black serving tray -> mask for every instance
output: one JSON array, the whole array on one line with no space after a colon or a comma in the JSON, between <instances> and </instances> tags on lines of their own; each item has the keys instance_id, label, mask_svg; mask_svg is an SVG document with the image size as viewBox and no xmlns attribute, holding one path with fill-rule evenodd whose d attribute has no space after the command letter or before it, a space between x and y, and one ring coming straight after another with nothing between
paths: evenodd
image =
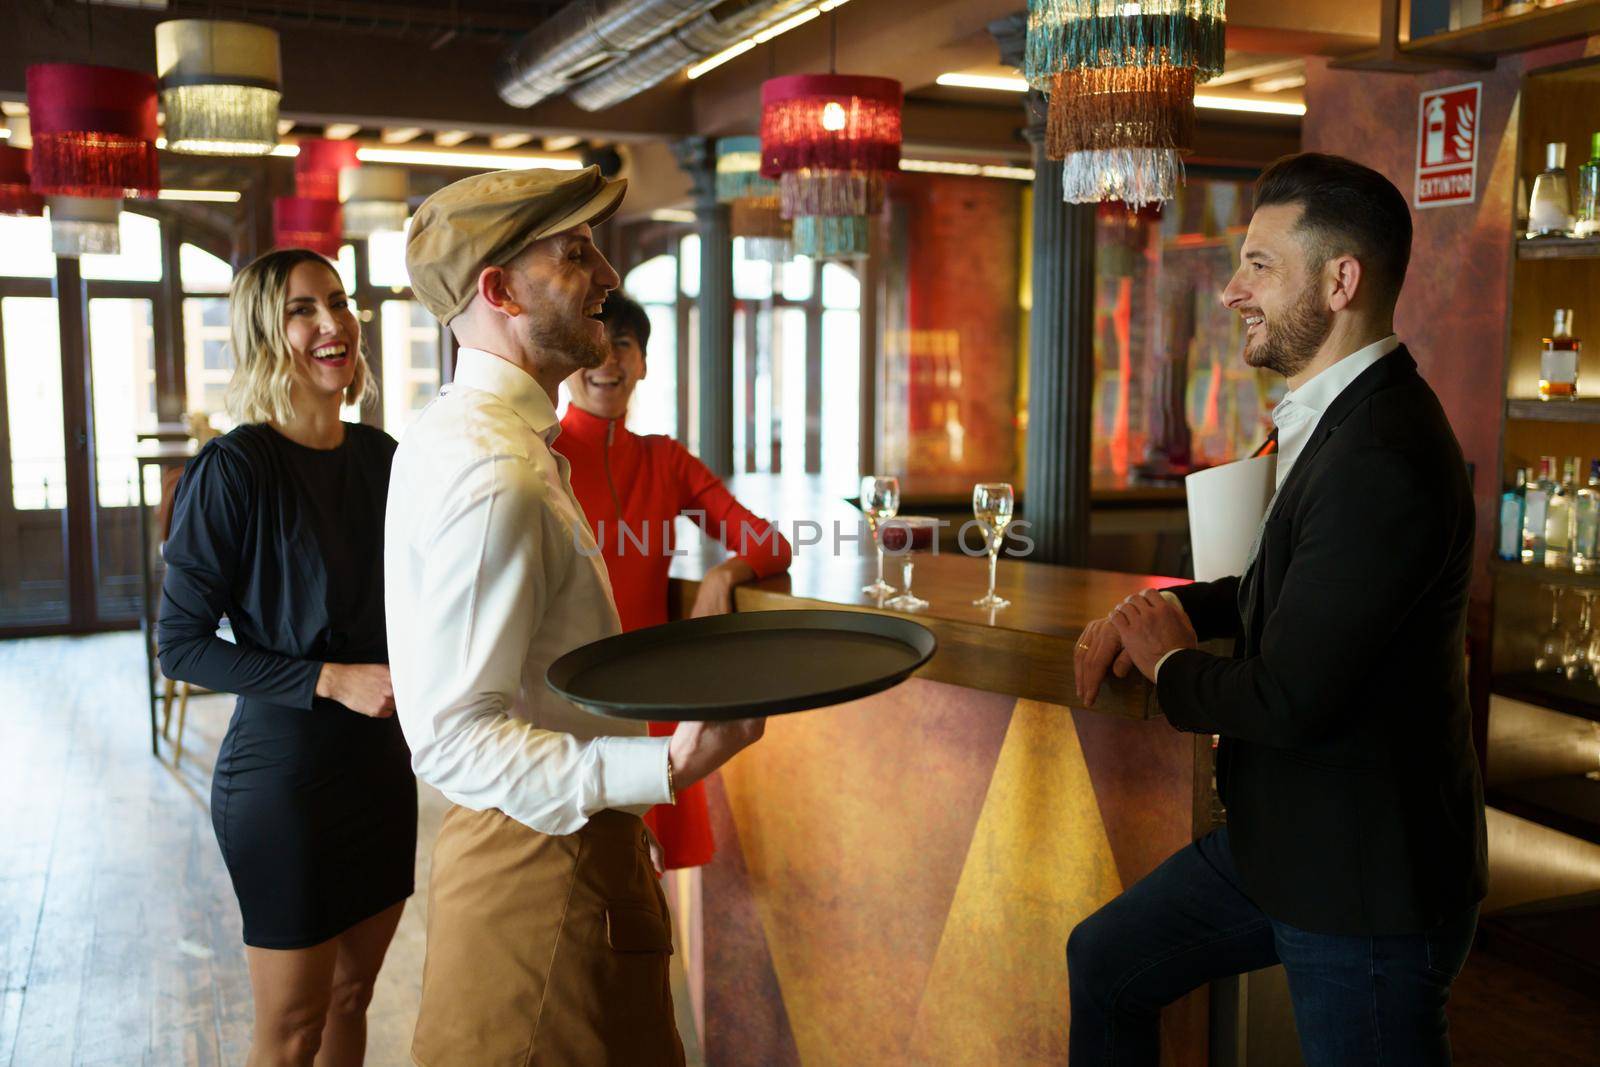
<instances>
[{"instance_id":1,"label":"black serving tray","mask_svg":"<svg viewBox=\"0 0 1600 1067\"><path fill-rule=\"evenodd\" d=\"M936 637L926 627L901 617L863 612L827 610L784 610L726 614L673 622L602 639L568 652L549 666L546 679L551 690L594 713L619 718L662 721L720 721L809 710L864 697L897 685L930 659L937 647Z\"/></svg>"}]
</instances>

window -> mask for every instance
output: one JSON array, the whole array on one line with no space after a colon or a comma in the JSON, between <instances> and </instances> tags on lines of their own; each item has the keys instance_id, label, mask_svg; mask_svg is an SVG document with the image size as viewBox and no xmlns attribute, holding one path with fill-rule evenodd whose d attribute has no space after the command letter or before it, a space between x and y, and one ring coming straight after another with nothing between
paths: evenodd
<instances>
[{"instance_id":1,"label":"window","mask_svg":"<svg viewBox=\"0 0 1600 1067\"><path fill-rule=\"evenodd\" d=\"M7 418L10 457L11 505L17 511L66 508L67 499L60 346L56 300L52 298L8 297L0 300L0 340L4 344Z\"/></svg>"},{"instance_id":2,"label":"window","mask_svg":"<svg viewBox=\"0 0 1600 1067\"><path fill-rule=\"evenodd\" d=\"M0 272L0 276L32 278L55 278L56 262L53 252L49 222L44 218L0 216Z\"/></svg>"},{"instance_id":3,"label":"window","mask_svg":"<svg viewBox=\"0 0 1600 1067\"><path fill-rule=\"evenodd\" d=\"M121 251L114 255L85 254L80 260L80 271L83 278L93 280L156 282L162 279L163 271L160 223L156 219L125 210L120 215L119 225Z\"/></svg>"},{"instance_id":4,"label":"window","mask_svg":"<svg viewBox=\"0 0 1600 1067\"><path fill-rule=\"evenodd\" d=\"M96 298L89 302L90 349L95 427L96 501L100 507L128 507L138 504L137 467L134 452L138 431L156 424L156 374L152 300ZM148 499L160 500L160 470L153 466L146 469Z\"/></svg>"},{"instance_id":5,"label":"window","mask_svg":"<svg viewBox=\"0 0 1600 1067\"><path fill-rule=\"evenodd\" d=\"M635 433L676 435L678 431L678 373L679 363L675 282L677 263L672 255L659 255L631 269L624 281L623 290L643 306L651 326L646 358L647 375L636 387L627 415L627 427Z\"/></svg>"},{"instance_id":6,"label":"window","mask_svg":"<svg viewBox=\"0 0 1600 1067\"><path fill-rule=\"evenodd\" d=\"M188 293L227 293L234 275L232 269L226 261L192 244L183 243L179 251L180 277L184 291Z\"/></svg>"},{"instance_id":7,"label":"window","mask_svg":"<svg viewBox=\"0 0 1600 1067\"><path fill-rule=\"evenodd\" d=\"M232 375L234 363L230 347L229 306L225 297L187 296L183 303L183 322L185 365L186 412L205 415L220 429L230 424L224 400L226 387Z\"/></svg>"},{"instance_id":8,"label":"window","mask_svg":"<svg viewBox=\"0 0 1600 1067\"><path fill-rule=\"evenodd\" d=\"M440 331L437 323L422 304L409 300L390 299L381 301L381 338L384 372L380 396L383 407L383 424L388 433L398 438L436 394L440 385Z\"/></svg>"}]
</instances>

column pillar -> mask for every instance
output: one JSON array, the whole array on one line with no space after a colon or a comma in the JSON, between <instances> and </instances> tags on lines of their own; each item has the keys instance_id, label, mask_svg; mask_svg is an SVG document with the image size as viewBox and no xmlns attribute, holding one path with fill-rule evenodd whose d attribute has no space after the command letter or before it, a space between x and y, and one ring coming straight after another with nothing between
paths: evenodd
<instances>
[{"instance_id":1,"label":"column pillar","mask_svg":"<svg viewBox=\"0 0 1600 1067\"><path fill-rule=\"evenodd\" d=\"M1095 204L1073 205L1062 202L1062 163L1047 159L1044 151L1046 103L1042 94L1030 90L1023 99L1028 118L1025 134L1032 148L1035 177L1032 189L1032 307L1029 332L1028 415L1023 513L1035 548L1032 560L1080 567L1088 564L1092 438ZM989 30L999 46L1002 62L1022 68L1026 33L1026 13L1019 13L990 23Z\"/></svg>"},{"instance_id":2,"label":"column pillar","mask_svg":"<svg viewBox=\"0 0 1600 1067\"><path fill-rule=\"evenodd\" d=\"M698 388L699 458L719 477L728 477L734 470L732 439L733 417L733 289L731 232L728 206L717 202L715 186L715 139L694 136L677 140L673 147L678 162L691 178L700 249Z\"/></svg>"}]
</instances>

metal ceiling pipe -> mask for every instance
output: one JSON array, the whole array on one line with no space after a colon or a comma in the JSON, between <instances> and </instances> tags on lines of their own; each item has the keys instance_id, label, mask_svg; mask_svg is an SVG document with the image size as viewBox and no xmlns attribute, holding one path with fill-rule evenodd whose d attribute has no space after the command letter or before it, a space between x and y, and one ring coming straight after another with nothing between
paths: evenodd
<instances>
[{"instance_id":1,"label":"metal ceiling pipe","mask_svg":"<svg viewBox=\"0 0 1600 1067\"><path fill-rule=\"evenodd\" d=\"M610 67L623 57L712 6L713 0L573 0L515 43L500 60L494 77L498 96L510 106L528 107L566 91L579 81Z\"/></svg>"},{"instance_id":2,"label":"metal ceiling pipe","mask_svg":"<svg viewBox=\"0 0 1600 1067\"><path fill-rule=\"evenodd\" d=\"M637 53L584 80L570 91L570 99L580 107L591 112L611 107L671 77L686 66L713 55L814 5L816 0L728 0L699 15Z\"/></svg>"}]
</instances>

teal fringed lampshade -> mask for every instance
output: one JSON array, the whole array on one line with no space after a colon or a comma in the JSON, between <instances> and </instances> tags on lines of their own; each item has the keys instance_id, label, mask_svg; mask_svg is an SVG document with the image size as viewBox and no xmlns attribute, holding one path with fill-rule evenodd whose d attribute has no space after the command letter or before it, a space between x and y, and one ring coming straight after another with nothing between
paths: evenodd
<instances>
[{"instance_id":1,"label":"teal fringed lampshade","mask_svg":"<svg viewBox=\"0 0 1600 1067\"><path fill-rule=\"evenodd\" d=\"M721 138L717 144L716 187L718 201L730 204L730 226L732 235L745 239L749 257L775 261L787 260L792 254L792 223L781 216L779 182L760 175L761 143L759 136Z\"/></svg>"},{"instance_id":2,"label":"teal fringed lampshade","mask_svg":"<svg viewBox=\"0 0 1600 1067\"><path fill-rule=\"evenodd\" d=\"M1220 73L1224 62L1225 16L1223 0L1159 0L1140 2L1105 0L1030 0L1025 75L1030 85L1048 96L1046 156L1063 161L1063 198L1070 203L1122 200L1135 208L1173 198L1183 179L1182 155L1194 147L1194 86Z\"/></svg>"}]
</instances>

